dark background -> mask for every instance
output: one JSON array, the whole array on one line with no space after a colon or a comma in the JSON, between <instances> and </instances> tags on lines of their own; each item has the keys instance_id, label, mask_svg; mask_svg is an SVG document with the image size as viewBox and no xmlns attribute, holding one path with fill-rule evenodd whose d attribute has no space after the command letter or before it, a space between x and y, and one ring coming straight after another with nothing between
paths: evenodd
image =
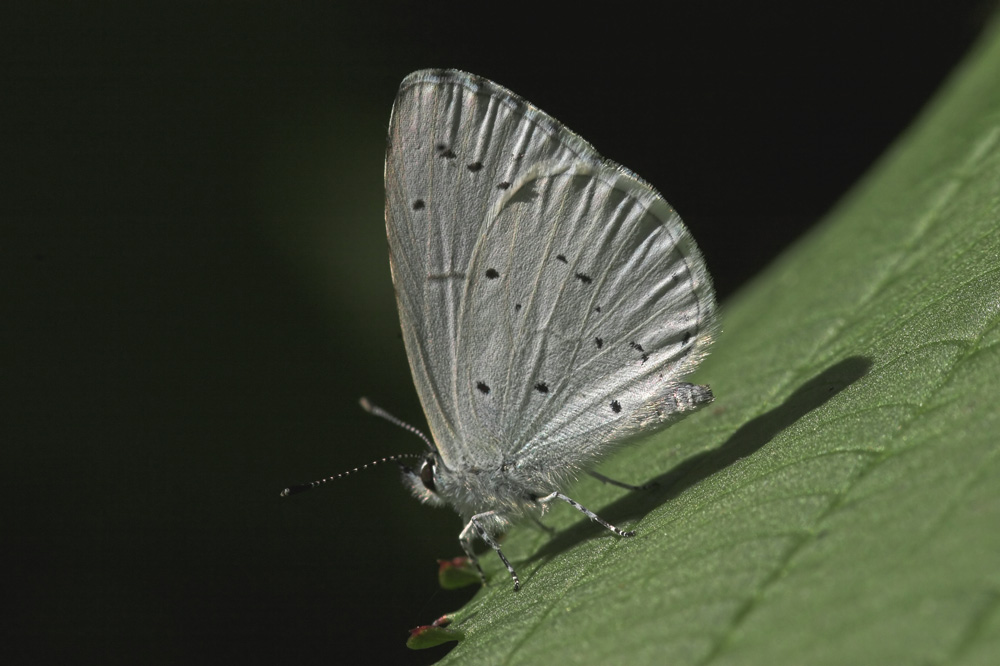
<instances>
[{"instance_id":1,"label":"dark background","mask_svg":"<svg viewBox=\"0 0 1000 666\"><path fill-rule=\"evenodd\" d=\"M981 2L805 3L666 3L651 14L628 2L545 10L540 3L351 3L346 9L282 3L7 4L0 20L0 374L2 381L4 612L0 626L0 657L4 663L55 663L95 656L107 663L428 663L443 652L410 653L404 646L407 629L459 607L470 594L438 590L434 558L458 555L456 515L422 507L401 488L394 468L370 471L310 494L279 500L282 487L344 470L388 454L421 450L417 439L365 414L355 402L362 394L423 428L398 329L385 249L382 184L384 137L395 89L407 72L426 67L457 67L492 78L535 103L658 187L683 216L702 247L723 301L819 219L905 128L971 43L989 12Z\"/></svg>"}]
</instances>

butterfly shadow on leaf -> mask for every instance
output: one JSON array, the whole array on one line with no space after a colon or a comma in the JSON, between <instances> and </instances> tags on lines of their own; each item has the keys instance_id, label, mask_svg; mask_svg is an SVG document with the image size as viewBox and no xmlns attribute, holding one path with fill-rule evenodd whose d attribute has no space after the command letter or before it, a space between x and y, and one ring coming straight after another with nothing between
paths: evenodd
<instances>
[{"instance_id":1,"label":"butterfly shadow on leaf","mask_svg":"<svg viewBox=\"0 0 1000 666\"><path fill-rule=\"evenodd\" d=\"M836 395L866 375L872 366L872 360L862 357L850 357L831 366L804 383L779 406L745 423L721 447L695 455L669 471L647 482L651 489L632 491L622 498L604 507L593 507L596 513L609 522L620 526L632 519L641 518L657 507L679 496L682 492L739 460L753 454L770 442L781 432L812 411L820 407ZM595 523L585 519L560 532L529 557L529 561L545 559L570 548L584 539L608 532Z\"/></svg>"}]
</instances>

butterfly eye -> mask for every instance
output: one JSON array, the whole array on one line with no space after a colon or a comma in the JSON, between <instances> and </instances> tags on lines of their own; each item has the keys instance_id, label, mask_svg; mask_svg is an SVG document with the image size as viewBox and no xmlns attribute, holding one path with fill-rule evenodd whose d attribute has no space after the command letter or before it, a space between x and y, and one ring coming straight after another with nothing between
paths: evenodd
<instances>
[{"instance_id":1,"label":"butterfly eye","mask_svg":"<svg viewBox=\"0 0 1000 666\"><path fill-rule=\"evenodd\" d=\"M429 459L422 464L419 475L422 483L426 489L432 492L436 492L436 489L434 479L434 461Z\"/></svg>"}]
</instances>

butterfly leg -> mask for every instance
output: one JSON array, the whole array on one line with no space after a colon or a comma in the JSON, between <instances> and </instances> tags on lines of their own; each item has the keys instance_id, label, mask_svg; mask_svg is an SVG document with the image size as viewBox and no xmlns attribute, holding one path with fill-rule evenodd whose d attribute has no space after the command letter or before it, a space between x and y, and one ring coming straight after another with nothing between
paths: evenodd
<instances>
[{"instance_id":1,"label":"butterfly leg","mask_svg":"<svg viewBox=\"0 0 1000 666\"><path fill-rule=\"evenodd\" d=\"M647 490L657 486L656 481L637 486L615 480L594 471L589 471L588 474L594 478L604 483L630 490Z\"/></svg>"},{"instance_id":2,"label":"butterfly leg","mask_svg":"<svg viewBox=\"0 0 1000 666\"><path fill-rule=\"evenodd\" d=\"M609 523L601 518L596 514L569 497L558 492L554 492L549 495L539 498L537 501L541 503L545 503L554 499L558 499L566 502L592 520L621 537L631 537L635 535L635 531L624 531Z\"/></svg>"},{"instance_id":3,"label":"butterfly leg","mask_svg":"<svg viewBox=\"0 0 1000 666\"><path fill-rule=\"evenodd\" d=\"M481 524L480 520L494 516L494 511L474 515L460 534L460 542L469 559L475 564L484 585L486 584L486 579L472 548L472 531L475 530L476 534L488 545L494 549L507 569L514 583L514 590L518 592L520 585L519 579L514 569L503 553L498 543L488 531Z\"/></svg>"}]
</instances>

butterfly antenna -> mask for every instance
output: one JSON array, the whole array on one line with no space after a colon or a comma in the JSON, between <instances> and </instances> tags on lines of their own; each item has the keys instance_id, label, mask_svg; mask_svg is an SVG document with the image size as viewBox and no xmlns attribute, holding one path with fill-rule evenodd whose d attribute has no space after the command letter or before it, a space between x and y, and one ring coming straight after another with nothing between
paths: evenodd
<instances>
[{"instance_id":1,"label":"butterfly antenna","mask_svg":"<svg viewBox=\"0 0 1000 666\"><path fill-rule=\"evenodd\" d=\"M362 408L368 412L410 432L420 437L427 445L432 452L437 450L431 441L422 431L392 415L383 409L371 403L366 397L362 397L359 402Z\"/></svg>"},{"instance_id":2,"label":"butterfly antenna","mask_svg":"<svg viewBox=\"0 0 1000 666\"><path fill-rule=\"evenodd\" d=\"M381 463L394 462L409 458L424 458L425 456L421 454L401 454L383 458L353 469L328 477L324 478L305 484L291 486L283 490L280 494L281 498L306 491L326 483L326 482L342 478L362 471Z\"/></svg>"}]
</instances>

